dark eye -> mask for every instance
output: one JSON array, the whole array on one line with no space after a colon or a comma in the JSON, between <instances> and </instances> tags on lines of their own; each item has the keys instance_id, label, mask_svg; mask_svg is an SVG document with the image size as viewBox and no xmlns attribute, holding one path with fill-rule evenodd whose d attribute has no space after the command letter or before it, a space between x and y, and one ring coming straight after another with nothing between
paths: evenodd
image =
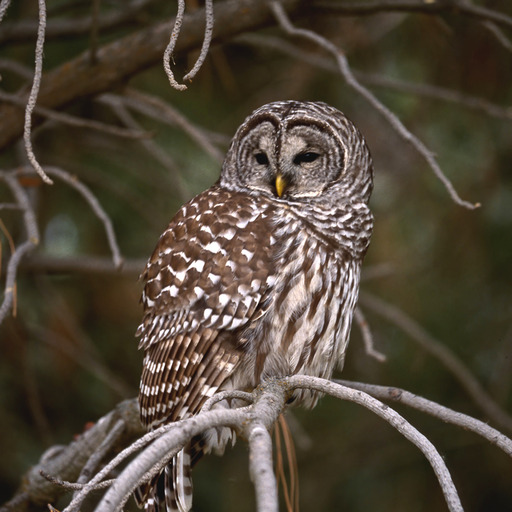
<instances>
[{"instance_id":1,"label":"dark eye","mask_svg":"<svg viewBox=\"0 0 512 512\"><path fill-rule=\"evenodd\" d=\"M293 161L294 164L299 165L303 163L309 163L314 161L320 156L318 153L312 152L307 152L303 153L300 153L296 155Z\"/></svg>"},{"instance_id":2,"label":"dark eye","mask_svg":"<svg viewBox=\"0 0 512 512\"><path fill-rule=\"evenodd\" d=\"M263 165L268 165L269 163L269 161L267 156L265 153L261 152L254 155L255 158L258 164Z\"/></svg>"}]
</instances>

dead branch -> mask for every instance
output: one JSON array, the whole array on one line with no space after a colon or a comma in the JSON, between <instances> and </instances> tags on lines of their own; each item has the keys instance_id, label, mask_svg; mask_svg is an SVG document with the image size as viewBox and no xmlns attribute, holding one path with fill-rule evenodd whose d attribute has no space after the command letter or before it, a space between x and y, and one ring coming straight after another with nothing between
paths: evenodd
<instances>
[{"instance_id":1,"label":"dead branch","mask_svg":"<svg viewBox=\"0 0 512 512\"><path fill-rule=\"evenodd\" d=\"M0 325L11 309L13 304L15 289L16 278L19 266L23 258L35 249L39 243L40 238L35 215L31 204L26 192L19 183L14 172L0 172L0 178L6 183L20 208L23 213L24 224L27 235L26 241L18 246L8 262L5 282L4 297L0 310Z\"/></svg>"},{"instance_id":2,"label":"dead branch","mask_svg":"<svg viewBox=\"0 0 512 512\"><path fill-rule=\"evenodd\" d=\"M393 112L387 108L384 104L357 80L353 73L343 52L330 41L313 31L295 27L292 23L282 5L278 0L272 0L270 5L277 20L284 31L289 35L302 38L313 42L331 54L337 62L340 72L347 84L351 87L374 107L390 124L395 131L406 141L411 144L426 161L436 176L443 184L455 203L471 210L480 207L479 203L474 204L461 199L451 182L441 169L433 153L425 146L423 142L410 132Z\"/></svg>"},{"instance_id":3,"label":"dead branch","mask_svg":"<svg viewBox=\"0 0 512 512\"><path fill-rule=\"evenodd\" d=\"M29 470L22 479L23 483L16 496L9 502L0 508L0 512L22 512L29 509L30 504L44 506L53 501L65 492L64 488L48 480L44 475L59 475L61 480L70 481L76 481L87 462L102 444L116 424L121 420L124 426L123 435L112 448L116 450L130 443L144 432L140 422L137 401L133 399L122 402L113 410L104 416L67 446L54 446L44 453L38 463Z\"/></svg>"},{"instance_id":4,"label":"dead branch","mask_svg":"<svg viewBox=\"0 0 512 512\"><path fill-rule=\"evenodd\" d=\"M338 2L332 1L318 0L314 2L314 7L325 12L346 15L370 15L382 12L391 12L396 11L429 14L454 13L466 16L477 21L489 21L507 28L512 28L512 18L500 12L480 6L474 5L470 2L465 0L451 0L435 1L413 0L378 0L346 1Z\"/></svg>"}]
</instances>

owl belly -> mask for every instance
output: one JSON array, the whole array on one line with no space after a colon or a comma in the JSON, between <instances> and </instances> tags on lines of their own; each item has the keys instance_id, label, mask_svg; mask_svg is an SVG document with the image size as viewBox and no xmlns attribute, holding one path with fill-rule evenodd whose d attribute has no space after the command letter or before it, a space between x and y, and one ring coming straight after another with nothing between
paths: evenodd
<instances>
[{"instance_id":1,"label":"owl belly","mask_svg":"<svg viewBox=\"0 0 512 512\"><path fill-rule=\"evenodd\" d=\"M260 381L270 378L296 374L304 374L326 378L330 378L335 367L342 365L349 335L353 311L356 303L359 278L359 267L353 260L326 250L324 243L309 237L295 247L292 255L289 251L281 267L282 271L277 279L273 302L266 316L263 320L265 326L260 332L261 339L255 345L261 351L256 356L256 371L255 380ZM297 397L303 406L312 406L316 403L317 395L309 393L302 393Z\"/></svg>"}]
</instances>

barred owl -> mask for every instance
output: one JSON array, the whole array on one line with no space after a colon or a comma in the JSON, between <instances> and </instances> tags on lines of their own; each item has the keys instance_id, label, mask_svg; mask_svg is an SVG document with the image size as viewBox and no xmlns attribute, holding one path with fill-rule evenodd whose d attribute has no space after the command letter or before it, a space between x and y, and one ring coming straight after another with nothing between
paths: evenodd
<instances>
[{"instance_id":1,"label":"barred owl","mask_svg":"<svg viewBox=\"0 0 512 512\"><path fill-rule=\"evenodd\" d=\"M335 366L342 366L358 292L360 269L371 235L373 220L368 204L373 184L372 160L363 136L343 114L327 104L316 102L279 101L257 109L243 122L232 140L218 182L183 206L164 231L143 273L145 284L142 299L145 314L137 333L145 353L139 396L142 423L149 429L197 414L207 399L220 390L233 389L251 390L267 378L301 374L330 378ZM204 452L222 452L232 433L226 428L194 439L174 458L159 477L139 488L136 501L148 511L189 511L192 497L191 469ZM294 401L309 408L315 405L318 395L300 391Z\"/></svg>"}]
</instances>

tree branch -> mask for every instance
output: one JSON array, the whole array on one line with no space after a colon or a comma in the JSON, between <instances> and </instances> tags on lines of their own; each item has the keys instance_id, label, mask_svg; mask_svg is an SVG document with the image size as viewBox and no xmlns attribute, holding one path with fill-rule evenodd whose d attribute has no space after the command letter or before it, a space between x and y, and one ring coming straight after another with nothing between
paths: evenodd
<instances>
[{"instance_id":1,"label":"tree branch","mask_svg":"<svg viewBox=\"0 0 512 512\"><path fill-rule=\"evenodd\" d=\"M161 61L161 57L168 43L169 31L172 21L165 21L134 33L99 48L97 54L98 63L90 65L90 52L86 51L76 58L43 75L38 98L38 105L57 110L75 100L108 91L121 83L125 83L131 76ZM217 29L212 39L212 43L231 38L240 33L253 30L276 23L266 3L259 0L228 0L217 5L216 12ZM205 17L205 9L200 9L185 16L179 39L176 44L175 52L186 52L200 47L204 37L204 29L202 21ZM23 119L17 106L0 104L0 149L10 145L21 135L23 128ZM291 17L305 13L300 0L284 0L283 5ZM17 95L24 100L28 93L24 90Z\"/></svg>"},{"instance_id":2,"label":"tree branch","mask_svg":"<svg viewBox=\"0 0 512 512\"><path fill-rule=\"evenodd\" d=\"M508 432L512 432L512 417L505 412L483 388L470 371L448 347L434 338L416 322L397 307L382 300L366 292L362 292L359 297L360 305L387 319L406 333L425 350L438 359L459 382L478 407L488 415L500 428L504 428Z\"/></svg>"}]
</instances>

